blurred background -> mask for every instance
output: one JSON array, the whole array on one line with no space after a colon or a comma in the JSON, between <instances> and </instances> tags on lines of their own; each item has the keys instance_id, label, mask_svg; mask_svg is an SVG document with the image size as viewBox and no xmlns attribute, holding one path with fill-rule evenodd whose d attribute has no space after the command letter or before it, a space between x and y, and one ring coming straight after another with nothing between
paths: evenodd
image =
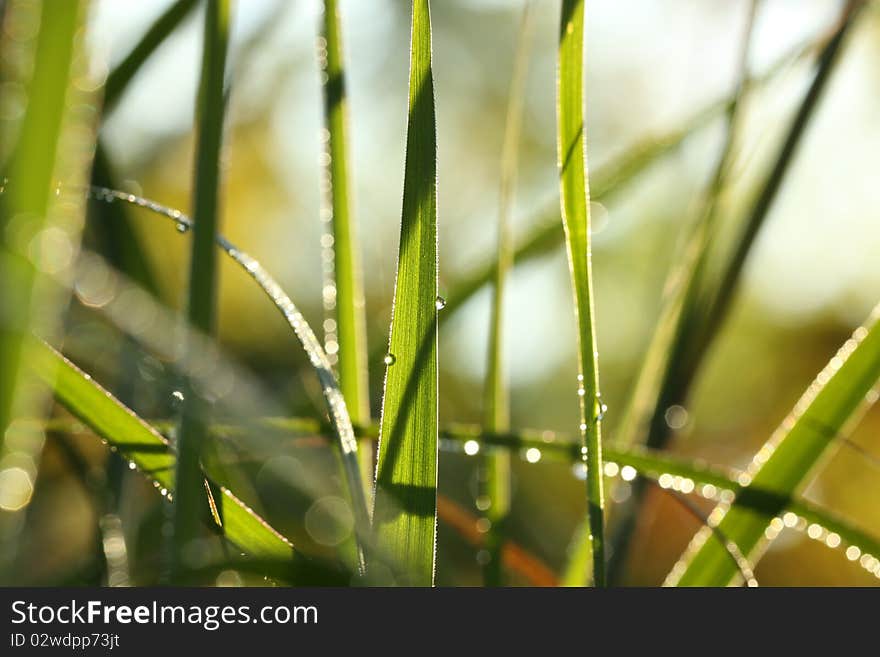
<instances>
[{"instance_id":1,"label":"blurred background","mask_svg":"<svg viewBox=\"0 0 880 657\"><path fill-rule=\"evenodd\" d=\"M880 132L880 12L870 7L856 26L749 260L735 304L696 381L691 402L677 419L671 452L737 468L745 466L826 362L880 298L880 187L874 179ZM228 238L266 264L317 330L324 322L320 207L321 95L316 53L318 3L314 0L242 0L234 4L222 230ZM699 110L732 93L749 2L742 0L595 0L587 4L588 153L594 171L646 138L680 129ZM494 254L503 127L522 3L514 0L442 0L432 3L438 142L441 295ZM607 440L612 441L660 310L664 280L713 170L724 135L720 116L602 203L593 203L596 309ZM370 352L380 354L370 371L373 412L378 413L383 373L380 359L388 334L399 230L406 117L410 3L403 0L342 0L355 211L362 239ZM193 165L192 125L201 46L199 8L145 66L101 132L125 190L188 212ZM577 426L575 332L566 262L561 248L514 269L505 315L513 427L570 431ZM316 416L321 393L288 327L245 275L222 261L219 336L225 356L260 378L286 413ZM49 442L25 520L20 523L18 581L32 583L74 582L94 553L96 511L56 448ZM537 0L513 223L518 236L543 219L556 199L555 80L558 1ZM511 538L556 571L561 571L574 530L585 513L583 483L567 463L515 461ZM814 72L810 58L790 64L749 94L735 179L723 200L722 215L740 221ZM486 287L444 324L440 336L441 424L480 421L491 295ZM787 529L773 544L755 572L761 585L875 585L878 580L836 551ZM757 13L748 69L758 75L796 45L822 36L835 22L841 3L831 0L763 0ZM813 481L806 496L880 535L878 461L844 445ZM675 500L653 489L624 580L626 584L659 585L699 525ZM94 0L90 7L86 37L94 74L112 68L168 4L167 0ZM135 225L160 284L160 302L177 309L183 301L189 243L168 223L134 209ZM81 367L112 388L122 334L75 303L67 320L66 350ZM476 550L443 522L439 527L437 584L479 585ZM129 403L147 417L168 417L173 382L162 383L163 361L145 352L138 356L137 392ZM142 520L136 536L128 529L134 560L157 545L160 500L149 485L131 479L125 487L128 512ZM440 493L475 513L475 458L443 451L440 462ZM880 456L880 411L867 414L851 439ZM286 527L297 540L323 542L302 518ZM85 438L77 441L94 464L103 464L104 448ZM264 500L271 507L271 482L261 481ZM625 483L613 492L617 502L629 494Z\"/></svg>"}]
</instances>

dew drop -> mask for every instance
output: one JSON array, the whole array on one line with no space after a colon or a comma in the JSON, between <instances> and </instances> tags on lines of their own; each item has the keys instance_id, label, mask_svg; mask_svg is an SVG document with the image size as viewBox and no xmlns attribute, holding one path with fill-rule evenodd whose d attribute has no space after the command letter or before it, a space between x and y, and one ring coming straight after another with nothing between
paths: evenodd
<instances>
[{"instance_id":1,"label":"dew drop","mask_svg":"<svg viewBox=\"0 0 880 657\"><path fill-rule=\"evenodd\" d=\"M176 224L176 228L177 232L183 234L187 233L189 229L189 225L183 222L177 222Z\"/></svg>"},{"instance_id":2,"label":"dew drop","mask_svg":"<svg viewBox=\"0 0 880 657\"><path fill-rule=\"evenodd\" d=\"M385 365L390 366L396 363L396 356L391 353L387 353L383 360L383 361Z\"/></svg>"},{"instance_id":3,"label":"dew drop","mask_svg":"<svg viewBox=\"0 0 880 657\"><path fill-rule=\"evenodd\" d=\"M136 468L136 464L133 462L129 462L128 467L131 470L135 470Z\"/></svg>"},{"instance_id":4,"label":"dew drop","mask_svg":"<svg viewBox=\"0 0 880 657\"><path fill-rule=\"evenodd\" d=\"M174 405L178 405L182 403L185 399L183 394L180 390L176 390L172 392L172 402Z\"/></svg>"},{"instance_id":5,"label":"dew drop","mask_svg":"<svg viewBox=\"0 0 880 657\"><path fill-rule=\"evenodd\" d=\"M441 296L437 296L435 302L435 307L437 311L443 310L447 303L446 299Z\"/></svg>"}]
</instances>

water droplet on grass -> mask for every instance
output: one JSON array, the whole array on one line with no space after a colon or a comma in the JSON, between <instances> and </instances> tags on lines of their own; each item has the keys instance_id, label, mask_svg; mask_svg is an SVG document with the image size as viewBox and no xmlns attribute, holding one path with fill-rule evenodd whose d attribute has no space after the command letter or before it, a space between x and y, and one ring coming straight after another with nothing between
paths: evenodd
<instances>
[{"instance_id":1,"label":"water droplet on grass","mask_svg":"<svg viewBox=\"0 0 880 657\"><path fill-rule=\"evenodd\" d=\"M441 296L437 296L435 302L435 308L439 311L444 309L447 303L445 299Z\"/></svg>"},{"instance_id":2,"label":"water droplet on grass","mask_svg":"<svg viewBox=\"0 0 880 657\"><path fill-rule=\"evenodd\" d=\"M384 364L389 366L393 365L396 361L396 356L391 353L386 354L386 355L383 360Z\"/></svg>"}]
</instances>

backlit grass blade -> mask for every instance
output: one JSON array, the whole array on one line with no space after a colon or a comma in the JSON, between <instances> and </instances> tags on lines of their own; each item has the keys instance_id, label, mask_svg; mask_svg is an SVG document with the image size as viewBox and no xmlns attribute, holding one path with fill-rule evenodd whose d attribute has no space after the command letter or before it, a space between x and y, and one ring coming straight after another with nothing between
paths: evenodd
<instances>
[{"instance_id":1,"label":"backlit grass blade","mask_svg":"<svg viewBox=\"0 0 880 657\"><path fill-rule=\"evenodd\" d=\"M105 85L103 109L105 116L113 111L128 85L135 76L145 62L165 40L187 17L198 4L197 0L176 0L159 16L124 59L111 71L107 78Z\"/></svg>"},{"instance_id":2,"label":"backlit grass blade","mask_svg":"<svg viewBox=\"0 0 880 657\"><path fill-rule=\"evenodd\" d=\"M741 128L740 109L746 89L749 55L758 2L754 0L750 5L737 60L737 76L731 104L726 119L724 143L708 187L701 201L696 220L678 259L667 276L664 288L665 299L628 405L615 437L617 444L633 444L647 434L646 445L654 447L659 434L667 435L666 412L669 407L682 401L678 396L681 382L688 380L687 373L679 371L681 350L689 348L692 328L699 315L697 303L717 229L720 201L726 187L739 144L739 133ZM625 565L630 541L636 525L636 512L641 506L646 489L642 479L633 483L632 495L612 512L614 521L610 533L613 552L609 564L609 578L616 582Z\"/></svg>"},{"instance_id":3,"label":"backlit grass blade","mask_svg":"<svg viewBox=\"0 0 880 657\"><path fill-rule=\"evenodd\" d=\"M436 135L431 50L430 10L428 0L414 0L412 4L412 23L408 118L401 232L381 421L373 523L378 549L400 567L409 585L431 586L434 574L436 513L438 380L437 361L437 289Z\"/></svg>"},{"instance_id":4,"label":"backlit grass blade","mask_svg":"<svg viewBox=\"0 0 880 657\"><path fill-rule=\"evenodd\" d=\"M707 349L731 306L746 260L785 179L809 124L816 111L833 72L846 39L860 12L866 4L863 0L848 0L842 12L836 31L819 56L815 77L794 117L775 161L724 266L717 283L704 296L701 310L705 315L700 331L693 340L695 353L701 353ZM696 368L684 358L684 368Z\"/></svg>"},{"instance_id":5,"label":"backlit grass blade","mask_svg":"<svg viewBox=\"0 0 880 657\"><path fill-rule=\"evenodd\" d=\"M222 236L218 234L215 241L219 248L250 276L283 317L306 353L319 381L336 446L339 452L355 519L358 540L362 541L369 537L370 518L358 458L358 449L353 426L340 388L327 355L323 350L314 332L293 301L277 281L260 262ZM94 198L116 204L132 204L173 221L182 232L189 232L193 226L193 220L179 211L147 199L116 190L93 186L89 191Z\"/></svg>"},{"instance_id":6,"label":"backlit grass blade","mask_svg":"<svg viewBox=\"0 0 880 657\"><path fill-rule=\"evenodd\" d=\"M508 272L512 264L512 239L510 225L510 216L514 202L517 175L519 146L532 27L532 4L528 1L523 10L517 41L516 52L509 95L501 162L501 179L499 197L497 255L490 320L487 374L484 393L484 427L491 432L504 432L509 430L509 390L505 373L503 327L504 294ZM487 542L488 560L484 567L484 583L488 586L499 586L503 583L502 560L505 527L510 507L510 453L502 451L496 451L483 455L480 471L480 496L485 497L488 506L484 516L491 522Z\"/></svg>"},{"instance_id":7,"label":"backlit grass blade","mask_svg":"<svg viewBox=\"0 0 880 657\"><path fill-rule=\"evenodd\" d=\"M29 344L29 363L35 372L53 391L59 402L113 448L125 460L135 464L138 470L150 479L162 493L174 501L174 481L175 457L166 439L155 429L137 416L62 355L41 341L31 340ZM293 555L292 545L226 488L222 488L222 517L224 534L231 541L252 556L267 558L290 559ZM199 519L208 502L202 495Z\"/></svg>"},{"instance_id":8,"label":"backlit grass blade","mask_svg":"<svg viewBox=\"0 0 880 657\"><path fill-rule=\"evenodd\" d=\"M352 208L349 179L347 129L347 104L340 17L336 0L325 0L322 24L324 50L319 50L323 71L324 119L327 140L326 151L329 161L325 173L329 178L329 207L325 207L321 217L332 225L332 242L334 273L328 284L335 288L335 296L324 293L325 304L331 317L335 314L336 330L325 330L325 350L332 354L337 347L339 384L342 391L353 423L358 424L368 421L370 415L366 345L366 329L363 286L356 221Z\"/></svg>"},{"instance_id":9,"label":"backlit grass blade","mask_svg":"<svg viewBox=\"0 0 880 657\"><path fill-rule=\"evenodd\" d=\"M194 187L193 216L194 222L186 318L194 329L210 337L215 329L217 280L215 243L219 225L220 179L220 165L224 112L224 73L229 32L230 8L228 0L207 0L205 17L202 69L197 104L196 169ZM188 566L185 562L187 546L199 537L199 515L205 494L200 464L205 436L204 422L208 407L188 384L184 383L184 401L176 448L178 457L176 474L177 494L173 508L172 563L171 580L177 579ZM186 344L184 358L191 347Z\"/></svg>"},{"instance_id":10,"label":"backlit grass blade","mask_svg":"<svg viewBox=\"0 0 880 657\"><path fill-rule=\"evenodd\" d=\"M742 553L753 558L759 554L766 531L772 519L784 509L785 502L798 494L838 436L861 408L876 398L875 387L880 376L880 324L876 321L880 313L879 307L874 312L868 326L857 329L817 377L776 432L755 456L732 505L720 504L713 512L713 522L738 545ZM670 574L667 583L685 586L726 586L736 576L726 559L721 558L717 544L706 541L706 531L697 534L683 557ZM775 501L767 510L757 511L749 500L762 500L769 492Z\"/></svg>"},{"instance_id":11,"label":"backlit grass blade","mask_svg":"<svg viewBox=\"0 0 880 657\"><path fill-rule=\"evenodd\" d=\"M587 181L584 75L584 4L583 0L563 0L560 30L558 88L558 131L557 150L560 172L562 217L578 327L578 360L579 378L577 390L580 413L580 433L583 443L587 468L587 500L594 582L595 586L605 586L604 536L604 488L601 446L601 420L603 405L600 395L594 316L590 245L589 191Z\"/></svg>"},{"instance_id":12,"label":"backlit grass blade","mask_svg":"<svg viewBox=\"0 0 880 657\"><path fill-rule=\"evenodd\" d=\"M683 143L686 139L709 125L720 116L729 111L733 96L710 104L691 115L682 123L682 127L659 136L652 136L640 141L621 155L596 170L591 176L591 195L595 200L604 202ZM564 233L560 224L558 202L555 200L539 212L529 231L514 248L514 266L552 252L564 242ZM494 280L498 260L494 260L474 267L472 271L462 276L448 296L446 307L440 317L441 323L445 322L461 308L474 294ZM815 51L818 43L799 44L788 51L776 61L763 74L749 78L748 86L758 86L768 83L789 66L804 59Z\"/></svg>"},{"instance_id":13,"label":"backlit grass blade","mask_svg":"<svg viewBox=\"0 0 880 657\"><path fill-rule=\"evenodd\" d=\"M19 387L23 345L38 301L35 297L37 271L28 256L28 241L48 226L59 223L64 217L48 216L53 209L54 190L62 153L60 148L71 67L75 52L75 33L79 25L81 8L79 2L72 0L51 7L46 4L38 9L39 31L36 37L19 44L19 57L33 57L32 75L26 80L1 80L13 84L24 83L29 101L18 131L16 143L9 162L3 163L3 174L13 182L0 181L4 191L0 199L0 320L0 446L13 413L14 396ZM75 250L78 237L64 230L68 226L56 226L58 238ZM3 136L3 151L16 136L10 127ZM34 10L34 7L11 7L10 12ZM52 254L46 254L46 266L57 266L47 260Z\"/></svg>"}]
</instances>

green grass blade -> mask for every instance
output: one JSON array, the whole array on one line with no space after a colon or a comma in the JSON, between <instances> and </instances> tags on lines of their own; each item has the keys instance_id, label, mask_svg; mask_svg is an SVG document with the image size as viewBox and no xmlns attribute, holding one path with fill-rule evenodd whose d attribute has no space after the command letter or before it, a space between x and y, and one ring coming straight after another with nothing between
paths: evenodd
<instances>
[{"instance_id":1,"label":"green grass blade","mask_svg":"<svg viewBox=\"0 0 880 657\"><path fill-rule=\"evenodd\" d=\"M504 363L503 315L505 287L513 256L510 216L515 196L520 138L533 20L532 2L527 2L523 10L517 40L516 52L509 95L501 160L497 247L497 264L493 284L493 298L490 317L487 374L484 393L484 427L491 432L504 432L509 430L509 392ZM510 454L502 450L483 455L479 476L482 497L489 503L484 515L491 524L487 541L488 560L483 569L485 586L499 586L503 584L502 557L505 526L510 507Z\"/></svg>"},{"instance_id":2,"label":"green grass blade","mask_svg":"<svg viewBox=\"0 0 880 657\"><path fill-rule=\"evenodd\" d=\"M327 355L323 350L314 332L293 301L281 286L262 264L218 233L215 241L219 248L250 276L287 322L308 357L320 383L332 432L342 461L347 489L350 496L357 529L357 539L362 541L369 537L370 520L364 485L359 464L357 443L353 426L340 388ZM89 193L97 199L122 204L132 204L171 220L184 232L191 231L194 221L181 212L147 199L116 190L93 186Z\"/></svg>"},{"instance_id":3,"label":"green grass blade","mask_svg":"<svg viewBox=\"0 0 880 657\"><path fill-rule=\"evenodd\" d=\"M725 140L708 187L702 198L697 217L678 260L668 274L664 286L665 300L625 413L615 436L615 443L629 445L644 438L648 447L656 447L659 436L667 436L666 411L671 405L683 402L680 396L682 386L688 386L689 376L679 370L682 350L690 349L690 331L699 315L698 296L704 280L719 217L719 206L739 144L740 108L746 89L749 55L758 3L754 1L750 5L737 61L737 81L726 117ZM631 538L635 530L637 510L641 507L646 489L643 481L634 482L632 494L627 501L615 509L612 520L616 520L610 532L613 551L609 564L609 578L617 582L626 563Z\"/></svg>"},{"instance_id":4,"label":"green grass blade","mask_svg":"<svg viewBox=\"0 0 880 657\"><path fill-rule=\"evenodd\" d=\"M652 136L639 142L624 153L598 169L591 176L591 194L597 201L604 202L683 143L689 137L707 126L730 109L734 97L730 97L707 105L683 121L682 127L660 136ZM539 212L531 230L519 241L514 250L514 265L526 262L552 252L564 242L564 234L559 219L558 203L554 200L548 207ZM477 266L472 271L462 276L448 296L446 306L440 318L441 323L446 321L460 309L474 294L493 281L496 274L497 259ZM802 60L815 51L816 44L811 43L806 45L800 44L785 53L764 73L749 79L749 86L765 85L791 64Z\"/></svg>"},{"instance_id":5,"label":"green grass blade","mask_svg":"<svg viewBox=\"0 0 880 657\"><path fill-rule=\"evenodd\" d=\"M840 433L846 430L847 424L865 404L880 376L880 325L876 320L880 313L879 307L872 316L870 329L861 326L842 347L805 393L777 431L755 456L732 506L719 505L713 513L720 529L738 545L743 554L752 556L758 552L770 521L784 508L784 501L798 494ZM686 586L725 586L735 575L726 559L721 559L715 542L706 542L706 534L702 530L695 537L682 559L669 576L668 583ZM748 502L756 498L760 500L766 492L772 494L776 502L766 511L757 511Z\"/></svg>"},{"instance_id":6,"label":"green grass blade","mask_svg":"<svg viewBox=\"0 0 880 657\"><path fill-rule=\"evenodd\" d=\"M579 380L577 389L580 412L580 433L586 453L587 475L587 498L594 580L595 586L605 586L604 536L604 490L601 444L601 420L603 405L600 397L592 289L589 191L587 180L584 78L583 66L584 56L584 0L563 0L560 32L558 92L558 157L560 169L562 215L578 328L578 354Z\"/></svg>"},{"instance_id":7,"label":"green grass blade","mask_svg":"<svg viewBox=\"0 0 880 657\"><path fill-rule=\"evenodd\" d=\"M436 133L431 48L430 10L428 0L413 0L408 119L401 232L381 422L373 521L378 549L396 563L408 579L406 585L432 586L434 573L436 512L438 379L437 360L437 289Z\"/></svg>"},{"instance_id":8,"label":"green grass blade","mask_svg":"<svg viewBox=\"0 0 880 657\"><path fill-rule=\"evenodd\" d=\"M330 183L328 215L322 216L332 224L334 276L330 280L336 291L335 298L325 296L325 304L332 299L332 307L327 308L329 315L335 309L336 331L325 331L325 346L338 343L338 370L339 381L352 421L356 424L368 421L370 416L366 328L363 285L356 224L350 194L347 131L347 102L340 18L336 0L325 0L322 27L326 55L320 57L323 67L324 121L327 132L327 152L329 163L326 172ZM325 349L331 354L334 349Z\"/></svg>"},{"instance_id":9,"label":"green grass blade","mask_svg":"<svg viewBox=\"0 0 880 657\"><path fill-rule=\"evenodd\" d=\"M847 36L865 4L862 0L849 0L844 8L836 31L819 56L815 77L793 119L781 148L761 191L756 199L742 230L716 284L704 296L701 311L706 314L699 331L694 340L694 353L702 353L707 349L730 308L744 266L756 238L784 182L802 139L818 106L836 65ZM693 370L696 366L684 358L684 368Z\"/></svg>"},{"instance_id":10,"label":"green grass blade","mask_svg":"<svg viewBox=\"0 0 880 657\"><path fill-rule=\"evenodd\" d=\"M197 0L177 0L162 13L151 26L136 45L128 54L109 74L105 84L103 113L107 116L115 109L125 90L145 62L165 40L186 18L198 4Z\"/></svg>"},{"instance_id":11,"label":"green grass blade","mask_svg":"<svg viewBox=\"0 0 880 657\"><path fill-rule=\"evenodd\" d=\"M26 236L35 236L50 223L47 217L52 205L53 177L57 175L59 144L65 112L65 101L74 53L75 33L79 24L80 2L69 1L52 8L45 4L40 12L39 28L33 54L33 72L26 86L29 102L19 130L15 149L4 169L13 182L3 196L0 212L0 317L0 446L13 413L14 396L20 379L23 346L35 304L39 300L34 298L37 272L27 256Z\"/></svg>"},{"instance_id":12,"label":"green grass blade","mask_svg":"<svg viewBox=\"0 0 880 657\"><path fill-rule=\"evenodd\" d=\"M188 321L194 329L206 335L213 335L215 328L217 281L215 243L218 231L219 209L220 165L224 107L224 72L228 42L230 11L228 0L208 0L205 17L202 70L197 105L197 129L196 168L194 188L194 231L190 264L187 312ZM177 492L172 515L172 581L177 580L188 566L185 562L187 546L199 537L199 516L205 494L200 464L205 436L204 422L208 407L188 384L184 384L186 400L183 405L177 445Z\"/></svg>"},{"instance_id":13,"label":"green grass blade","mask_svg":"<svg viewBox=\"0 0 880 657\"><path fill-rule=\"evenodd\" d=\"M59 402L113 448L127 461L135 464L138 470L153 481L158 489L174 500L174 481L175 457L166 439L155 429L137 416L68 360L43 342L34 340L29 343L29 363L36 373L53 391ZM226 488L221 487L223 505L221 511L224 534L229 540L252 556L265 558L290 559L293 555L292 545ZM208 503L202 494L199 516L200 520Z\"/></svg>"}]
</instances>

